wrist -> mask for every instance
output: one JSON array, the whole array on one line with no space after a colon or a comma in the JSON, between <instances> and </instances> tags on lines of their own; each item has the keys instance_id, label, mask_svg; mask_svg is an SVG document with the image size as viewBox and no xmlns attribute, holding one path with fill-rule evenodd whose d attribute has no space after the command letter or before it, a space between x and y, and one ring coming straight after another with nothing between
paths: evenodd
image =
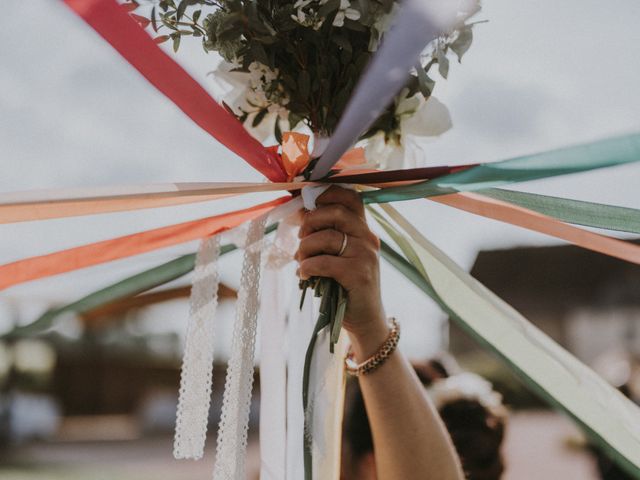
<instances>
[{"instance_id":1,"label":"wrist","mask_svg":"<svg viewBox=\"0 0 640 480\"><path fill-rule=\"evenodd\" d=\"M349 332L355 361L360 362L364 361L374 355L389 336L390 328L388 321L382 314L368 322L362 330Z\"/></svg>"}]
</instances>

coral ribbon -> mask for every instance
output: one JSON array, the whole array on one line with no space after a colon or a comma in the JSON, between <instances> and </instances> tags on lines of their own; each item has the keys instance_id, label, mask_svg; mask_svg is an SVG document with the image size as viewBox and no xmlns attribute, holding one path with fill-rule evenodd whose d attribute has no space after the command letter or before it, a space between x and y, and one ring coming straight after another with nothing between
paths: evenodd
<instances>
[{"instance_id":1,"label":"coral ribbon","mask_svg":"<svg viewBox=\"0 0 640 480\"><path fill-rule=\"evenodd\" d=\"M633 263L640 264L640 246L611 237L599 234L570 225L551 217L508 203L473 193L457 193L446 195L428 197L432 201L443 204L485 217L497 220L549 235L569 242L587 249L601 253Z\"/></svg>"},{"instance_id":2,"label":"coral ribbon","mask_svg":"<svg viewBox=\"0 0 640 480\"><path fill-rule=\"evenodd\" d=\"M153 85L177 106L200 127L242 158L272 181L284 181L285 175L276 155L252 137L235 117L221 106L177 63L160 49L155 43L115 0L63 0L71 9L99 34Z\"/></svg>"},{"instance_id":3,"label":"coral ribbon","mask_svg":"<svg viewBox=\"0 0 640 480\"><path fill-rule=\"evenodd\" d=\"M94 243L49 254L25 259L0 266L0 290L22 283L136 255L213 235L235 227L246 221L251 220L290 200L292 198L288 196L248 208L198 220L178 224Z\"/></svg>"}]
</instances>

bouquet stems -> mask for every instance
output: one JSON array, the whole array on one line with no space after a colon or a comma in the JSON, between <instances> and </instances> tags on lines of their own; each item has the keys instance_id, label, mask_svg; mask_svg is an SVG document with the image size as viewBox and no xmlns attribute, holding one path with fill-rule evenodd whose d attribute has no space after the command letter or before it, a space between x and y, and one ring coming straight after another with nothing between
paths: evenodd
<instances>
[{"instance_id":1,"label":"bouquet stems","mask_svg":"<svg viewBox=\"0 0 640 480\"><path fill-rule=\"evenodd\" d=\"M330 352L334 354L335 345L338 341L347 305L347 295L345 290L339 283L332 279L323 277L312 277L308 279L300 281L299 286L302 291L300 303L301 310L305 300L307 288L313 288L315 297L322 297L320 303L318 324L328 325L330 333L330 340L329 344Z\"/></svg>"}]
</instances>

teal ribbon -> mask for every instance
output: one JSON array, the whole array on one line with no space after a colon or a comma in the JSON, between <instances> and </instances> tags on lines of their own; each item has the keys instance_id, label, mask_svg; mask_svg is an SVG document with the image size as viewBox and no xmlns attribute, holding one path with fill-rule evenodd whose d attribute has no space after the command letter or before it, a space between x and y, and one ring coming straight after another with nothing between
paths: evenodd
<instances>
[{"instance_id":1,"label":"teal ribbon","mask_svg":"<svg viewBox=\"0 0 640 480\"><path fill-rule=\"evenodd\" d=\"M469 169L411 185L382 189L363 193L362 197L365 203L383 203L416 199L431 196L492 188L513 183L553 177L567 174L583 172L595 169L627 164L640 161L640 133L581 145L520 157L498 162L483 164Z\"/></svg>"}]
</instances>

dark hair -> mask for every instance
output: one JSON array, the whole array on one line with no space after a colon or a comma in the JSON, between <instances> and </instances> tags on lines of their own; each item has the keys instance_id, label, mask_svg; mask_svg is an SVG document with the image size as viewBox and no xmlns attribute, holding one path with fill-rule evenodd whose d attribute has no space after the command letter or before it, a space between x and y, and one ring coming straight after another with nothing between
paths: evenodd
<instances>
[{"instance_id":1,"label":"dark hair","mask_svg":"<svg viewBox=\"0 0 640 480\"><path fill-rule=\"evenodd\" d=\"M506 410L502 408L487 408L476 399L461 399L448 402L439 408L439 412L461 460L466 475L469 480L498 480L504 471L504 466L501 449L506 423ZM352 458L356 461L364 455L373 451L373 442L363 398L357 381L351 381L347 387L347 398L344 425L344 433ZM422 383L427 386L438 380L449 376L443 362L431 361L426 364L414 367Z\"/></svg>"}]
</instances>

